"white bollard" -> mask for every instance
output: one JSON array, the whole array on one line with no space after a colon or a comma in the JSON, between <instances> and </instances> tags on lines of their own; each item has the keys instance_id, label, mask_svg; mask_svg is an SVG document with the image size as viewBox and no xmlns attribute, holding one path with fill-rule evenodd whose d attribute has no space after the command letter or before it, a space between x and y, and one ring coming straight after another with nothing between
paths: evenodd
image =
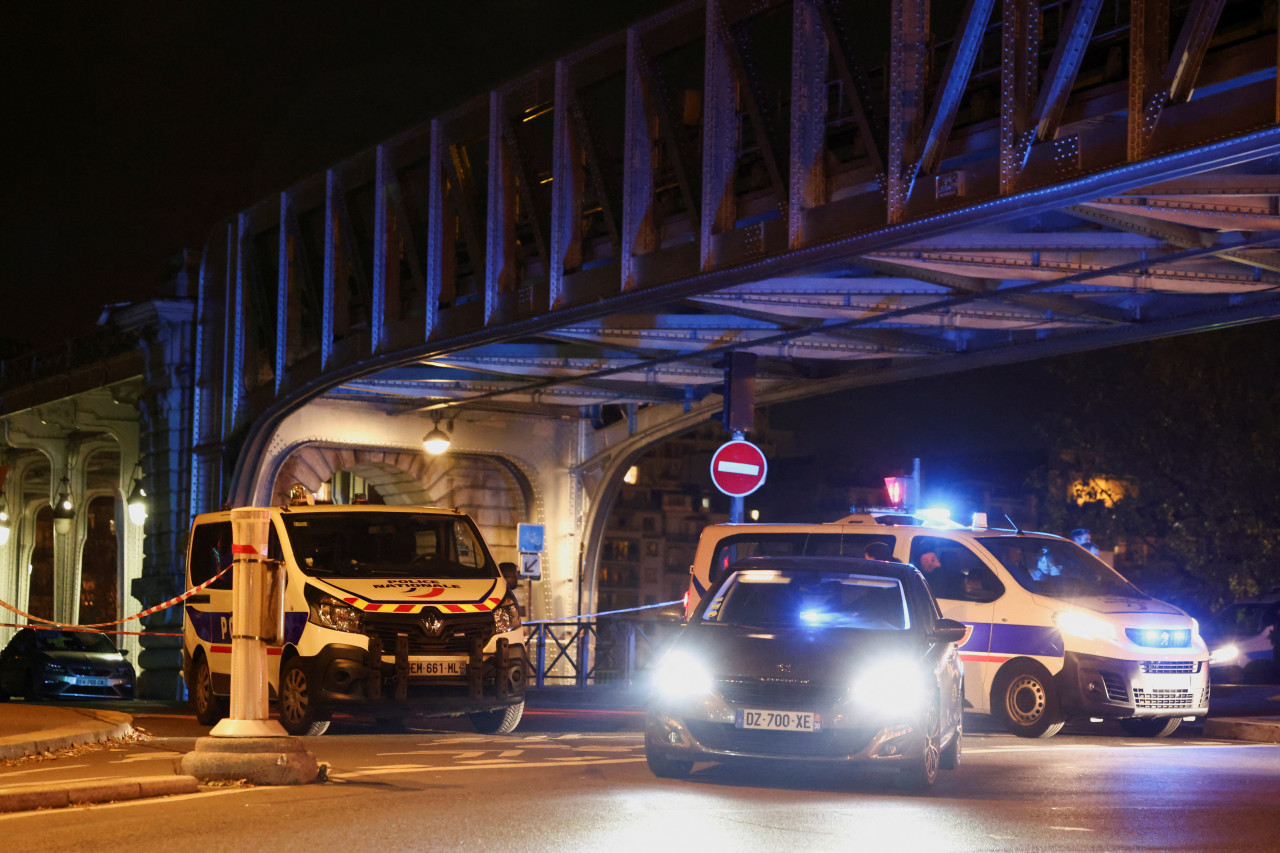
<instances>
[{"instance_id":1,"label":"white bollard","mask_svg":"<svg viewBox=\"0 0 1280 853\"><path fill-rule=\"evenodd\" d=\"M279 722L269 719L268 704L267 641L277 641L268 622L267 615L279 612L279 606L272 607L269 597L280 592L279 586L272 583L272 570L267 561L271 511L261 508L238 508L231 511L234 565L233 574L232 651L230 716L222 720L210 730L210 737L288 737Z\"/></svg>"}]
</instances>

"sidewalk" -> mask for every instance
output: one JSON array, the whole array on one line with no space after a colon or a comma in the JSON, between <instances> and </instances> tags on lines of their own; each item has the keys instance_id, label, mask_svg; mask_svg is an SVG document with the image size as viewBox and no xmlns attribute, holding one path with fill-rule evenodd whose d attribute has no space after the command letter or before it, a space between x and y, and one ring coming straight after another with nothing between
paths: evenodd
<instances>
[{"instance_id":1,"label":"sidewalk","mask_svg":"<svg viewBox=\"0 0 1280 853\"><path fill-rule=\"evenodd\" d=\"M131 735L134 731L130 714L90 708L0 703L0 761Z\"/></svg>"},{"instance_id":2,"label":"sidewalk","mask_svg":"<svg viewBox=\"0 0 1280 853\"><path fill-rule=\"evenodd\" d=\"M90 708L0 703L0 760L9 760L132 735L131 716L126 713ZM197 793L198 781L191 776L149 776L102 781L16 785L0 789L0 813L62 807L70 805L111 802L184 793Z\"/></svg>"}]
</instances>

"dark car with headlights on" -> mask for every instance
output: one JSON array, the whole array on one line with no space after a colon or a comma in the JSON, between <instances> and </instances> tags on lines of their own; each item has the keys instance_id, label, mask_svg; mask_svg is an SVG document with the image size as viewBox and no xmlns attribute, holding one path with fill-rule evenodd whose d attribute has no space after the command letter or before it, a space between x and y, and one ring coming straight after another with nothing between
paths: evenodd
<instances>
[{"instance_id":1,"label":"dark car with headlights on","mask_svg":"<svg viewBox=\"0 0 1280 853\"><path fill-rule=\"evenodd\" d=\"M955 648L967 630L963 624L942 617L919 571L908 565L850 557L753 558L738 562L703 599L654 672L645 736L647 764L658 777L687 777L696 761L726 761L743 758L862 764L896 769L905 788L929 789L940 770L958 766L962 734L962 666Z\"/></svg>"},{"instance_id":2,"label":"dark car with headlights on","mask_svg":"<svg viewBox=\"0 0 1280 853\"><path fill-rule=\"evenodd\" d=\"M12 696L21 696L28 700L76 698L133 699L135 679L134 668L106 634L94 632L26 627L19 631L0 654L0 702Z\"/></svg>"}]
</instances>

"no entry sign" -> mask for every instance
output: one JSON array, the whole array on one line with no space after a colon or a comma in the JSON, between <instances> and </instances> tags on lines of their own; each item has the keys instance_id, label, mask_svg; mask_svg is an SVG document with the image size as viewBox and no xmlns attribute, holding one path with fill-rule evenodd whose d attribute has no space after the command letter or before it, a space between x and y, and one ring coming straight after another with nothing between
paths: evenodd
<instances>
[{"instance_id":1,"label":"no entry sign","mask_svg":"<svg viewBox=\"0 0 1280 853\"><path fill-rule=\"evenodd\" d=\"M713 455L710 467L713 484L723 493L732 497L741 497L753 493L764 483L767 472L767 461L762 451L752 443L742 440L733 440L722 445Z\"/></svg>"}]
</instances>

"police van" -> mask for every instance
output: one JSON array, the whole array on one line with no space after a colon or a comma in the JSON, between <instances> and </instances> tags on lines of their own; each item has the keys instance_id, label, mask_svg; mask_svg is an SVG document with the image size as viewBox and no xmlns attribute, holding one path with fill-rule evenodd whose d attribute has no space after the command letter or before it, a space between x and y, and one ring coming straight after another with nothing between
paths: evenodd
<instances>
[{"instance_id":1,"label":"police van","mask_svg":"<svg viewBox=\"0 0 1280 853\"><path fill-rule=\"evenodd\" d=\"M690 614L703 594L739 559L758 556L839 555L906 561L921 569L945 617L964 622L970 630L958 648L965 667L965 710L997 716L1011 733L1025 737L1048 737L1058 732L1068 718L1118 719L1125 731L1135 736L1164 737L1182 722L1208 714L1208 652L1195 620L1177 608L1145 595L1102 561L1072 541L1050 534L987 528L980 514L971 528L951 522L928 522L912 515L890 510L861 512L827 524L724 524L707 527L699 539L685 611Z\"/></svg>"},{"instance_id":2,"label":"police van","mask_svg":"<svg viewBox=\"0 0 1280 853\"><path fill-rule=\"evenodd\" d=\"M268 647L268 690L277 703L281 725L292 735L323 734L335 710L347 711L394 724L409 716L467 715L483 733L507 733L515 729L523 712L527 665L524 633L513 594L516 566L496 564L471 518L453 509L366 505L308 505L271 508L267 557L282 563L284 580L283 642ZM231 678L234 570L217 575L232 564L232 524L230 511L197 515L190 533L187 560L188 588L219 578L186 601L183 649L184 675L197 719L210 726L226 715Z\"/></svg>"}]
</instances>

